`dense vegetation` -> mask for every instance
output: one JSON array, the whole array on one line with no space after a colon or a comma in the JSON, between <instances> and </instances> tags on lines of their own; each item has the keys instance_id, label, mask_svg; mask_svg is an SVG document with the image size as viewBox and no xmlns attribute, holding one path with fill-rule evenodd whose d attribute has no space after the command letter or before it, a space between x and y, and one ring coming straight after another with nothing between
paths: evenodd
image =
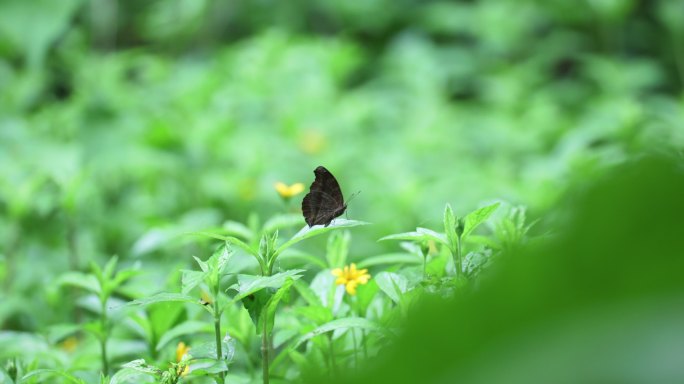
<instances>
[{"instance_id":1,"label":"dense vegetation","mask_svg":"<svg viewBox=\"0 0 684 384\"><path fill-rule=\"evenodd\" d=\"M604 223L598 211L612 200L573 205L588 190L601 197L608 179L623 187L612 191L630 209L657 203L661 214L676 214L676 197L649 194L638 181L653 173L652 186L675 192L684 139L684 3L676 0L442 1L397 0L296 2L189 0L161 1L4 0L0 8L0 382L232 382L322 381L363 373L368 362L390 350L423 300L464 300L451 313L480 308L469 301L510 285L491 285L492 269L506 260L545 260L536 247L574 232L582 218ZM305 228L299 205L319 164L334 172L347 198L359 191L345 215L326 227ZM598 270L617 273L615 254L629 255L636 247L599 252L592 247ZM541 292L552 280L535 280L535 271L561 276L553 267L538 267L516 276L538 282L531 291ZM634 211L635 216L674 232L679 224ZM663 258L679 246L654 235L646 245L660 244ZM619 223L630 210L606 208L604 214ZM417 322L410 324L449 339L449 332ZM646 153L654 153L669 160L639 165ZM474 358L463 351L453 354L452 364ZM626 223L612 234L635 235Z\"/></svg>"}]
</instances>

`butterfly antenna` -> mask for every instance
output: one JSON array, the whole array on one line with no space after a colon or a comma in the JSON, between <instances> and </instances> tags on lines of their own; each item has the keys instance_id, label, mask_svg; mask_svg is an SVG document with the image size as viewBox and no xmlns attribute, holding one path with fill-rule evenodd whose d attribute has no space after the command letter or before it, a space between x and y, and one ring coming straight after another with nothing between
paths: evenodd
<instances>
[{"instance_id":1,"label":"butterfly antenna","mask_svg":"<svg viewBox=\"0 0 684 384\"><path fill-rule=\"evenodd\" d=\"M356 191L358 192L353 193L350 197L346 202L348 204L350 202L362 192L360 191Z\"/></svg>"}]
</instances>

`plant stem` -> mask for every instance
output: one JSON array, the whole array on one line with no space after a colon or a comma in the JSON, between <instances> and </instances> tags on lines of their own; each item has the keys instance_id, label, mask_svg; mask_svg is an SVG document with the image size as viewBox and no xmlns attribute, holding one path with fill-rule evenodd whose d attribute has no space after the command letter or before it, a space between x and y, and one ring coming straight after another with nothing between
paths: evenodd
<instances>
[{"instance_id":1,"label":"plant stem","mask_svg":"<svg viewBox=\"0 0 684 384\"><path fill-rule=\"evenodd\" d=\"M106 305L107 299L104 297L101 301L101 320L102 334L100 340L101 346L102 369L104 376L108 375L108 365L107 352L106 345L108 337L108 329L107 318Z\"/></svg>"},{"instance_id":2,"label":"plant stem","mask_svg":"<svg viewBox=\"0 0 684 384\"><path fill-rule=\"evenodd\" d=\"M460 278L462 273L462 237L458 235L457 240L457 261L455 266L456 268L456 274L457 278Z\"/></svg>"},{"instance_id":3,"label":"plant stem","mask_svg":"<svg viewBox=\"0 0 684 384\"><path fill-rule=\"evenodd\" d=\"M331 364L331 365L333 376L337 376L337 367L335 357L333 341L332 332L330 332L326 335L328 335L329 353Z\"/></svg>"},{"instance_id":4,"label":"plant stem","mask_svg":"<svg viewBox=\"0 0 684 384\"><path fill-rule=\"evenodd\" d=\"M262 337L262 344L261 348L262 356L262 366L263 380L263 384L269 384L269 348L270 350L268 337L267 326L268 322L264 320L263 322Z\"/></svg>"},{"instance_id":5,"label":"plant stem","mask_svg":"<svg viewBox=\"0 0 684 384\"><path fill-rule=\"evenodd\" d=\"M352 331L352 335L354 350L355 369L358 370L359 366L358 355L358 345L356 335L356 331L353 327L351 330Z\"/></svg>"},{"instance_id":6,"label":"plant stem","mask_svg":"<svg viewBox=\"0 0 684 384\"><path fill-rule=\"evenodd\" d=\"M216 348L217 360L223 360L222 348L221 327L220 320L221 322L221 313L219 305L218 295L219 287L216 287L214 297L214 320L215 336ZM218 373L221 380L221 384L225 383L225 372Z\"/></svg>"}]
</instances>

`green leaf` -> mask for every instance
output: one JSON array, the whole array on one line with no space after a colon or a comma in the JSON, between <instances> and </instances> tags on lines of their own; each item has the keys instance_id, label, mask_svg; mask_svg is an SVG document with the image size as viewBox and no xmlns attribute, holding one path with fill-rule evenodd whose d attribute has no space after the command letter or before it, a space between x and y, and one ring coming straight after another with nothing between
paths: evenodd
<instances>
[{"instance_id":1,"label":"green leaf","mask_svg":"<svg viewBox=\"0 0 684 384\"><path fill-rule=\"evenodd\" d=\"M144 306L156 303L167 302L183 302L192 303L200 305L199 300L193 297L184 294L174 293L160 293L144 298L135 300L130 302L125 305L128 306Z\"/></svg>"},{"instance_id":2,"label":"green leaf","mask_svg":"<svg viewBox=\"0 0 684 384\"><path fill-rule=\"evenodd\" d=\"M300 294L305 301L306 301L309 306L323 306L322 302L317 294L309 286L306 282L301 280L297 280L294 284L295 288Z\"/></svg>"},{"instance_id":3,"label":"green leaf","mask_svg":"<svg viewBox=\"0 0 684 384\"><path fill-rule=\"evenodd\" d=\"M301 273L305 271L300 269L295 269L275 274L271 276L262 276L264 277L249 275L238 275L238 283L233 285L229 288L238 291L234 299L236 301L265 288L272 288L276 289L281 287L289 277L295 280L301 278Z\"/></svg>"},{"instance_id":4,"label":"green leaf","mask_svg":"<svg viewBox=\"0 0 684 384\"><path fill-rule=\"evenodd\" d=\"M204 279L208 274L205 272L186 270L182 270L182 279L181 277L182 285L182 293L186 295L191 291L198 285L203 282Z\"/></svg>"},{"instance_id":5,"label":"green leaf","mask_svg":"<svg viewBox=\"0 0 684 384\"><path fill-rule=\"evenodd\" d=\"M192 256L200 267L201 271L206 273L209 272L209 268L210 269L207 263L207 262L204 261L195 256Z\"/></svg>"},{"instance_id":6,"label":"green leaf","mask_svg":"<svg viewBox=\"0 0 684 384\"><path fill-rule=\"evenodd\" d=\"M389 264L422 264L423 262L422 258L421 258L415 254L407 253L388 253L367 258L358 262L357 265L360 268L367 268L373 266Z\"/></svg>"},{"instance_id":7,"label":"green leaf","mask_svg":"<svg viewBox=\"0 0 684 384\"><path fill-rule=\"evenodd\" d=\"M225 236L218 234L207 232L193 232L189 234L202 236L216 239L221 240L236 246L242 249L249 254L255 257L261 268L263 272L266 267L264 260L263 261L261 257L258 250L253 248L246 243L234 237L229 236Z\"/></svg>"},{"instance_id":8,"label":"green leaf","mask_svg":"<svg viewBox=\"0 0 684 384\"><path fill-rule=\"evenodd\" d=\"M101 287L99 281L92 275L79 272L67 272L60 277L57 281L59 285L66 285L78 287L94 293L99 295L101 292Z\"/></svg>"},{"instance_id":9,"label":"green leaf","mask_svg":"<svg viewBox=\"0 0 684 384\"><path fill-rule=\"evenodd\" d=\"M318 257L295 249L291 248L284 251L279 257L280 262L290 261L299 265L297 266L312 265L318 267L321 269L326 269L327 267L326 263Z\"/></svg>"},{"instance_id":10,"label":"green leaf","mask_svg":"<svg viewBox=\"0 0 684 384\"><path fill-rule=\"evenodd\" d=\"M299 242L306 239L329 232L336 229L343 228L349 228L357 226L366 225L371 223L353 220L349 220L338 218L333 221L329 226L318 225L311 227L305 226L289 240L280 246L276 251L274 255L274 259L276 257L286 249Z\"/></svg>"},{"instance_id":11,"label":"green leaf","mask_svg":"<svg viewBox=\"0 0 684 384\"><path fill-rule=\"evenodd\" d=\"M223 228L227 233L229 235L233 236L237 236L249 241L253 240L254 234L249 228L240 222L228 220L223 224Z\"/></svg>"},{"instance_id":12,"label":"green leaf","mask_svg":"<svg viewBox=\"0 0 684 384\"><path fill-rule=\"evenodd\" d=\"M266 321L267 334L271 332L274 326L275 314L279 302L285 298L295 280L290 277L288 277L281 287L277 291L267 302L262 312L261 322ZM262 331L264 326L260 324L257 327L257 332Z\"/></svg>"},{"instance_id":13,"label":"green leaf","mask_svg":"<svg viewBox=\"0 0 684 384\"><path fill-rule=\"evenodd\" d=\"M357 328L378 332L385 332L382 328L375 323L364 318L353 317L349 318L345 318L337 319L318 327L304 335L298 338L291 348L295 349L303 343L312 338L325 333L342 329Z\"/></svg>"},{"instance_id":14,"label":"green leaf","mask_svg":"<svg viewBox=\"0 0 684 384\"><path fill-rule=\"evenodd\" d=\"M395 234L386 236L378 240L380 241L393 240L406 240L414 242L419 243L431 240L445 245L450 246L448 239L445 235L429 229L425 228L418 227L415 231Z\"/></svg>"},{"instance_id":15,"label":"green leaf","mask_svg":"<svg viewBox=\"0 0 684 384\"><path fill-rule=\"evenodd\" d=\"M102 272L103 277L107 280L108 280L115 275L114 274L118 261L118 256L114 256L109 259Z\"/></svg>"},{"instance_id":16,"label":"green leaf","mask_svg":"<svg viewBox=\"0 0 684 384\"><path fill-rule=\"evenodd\" d=\"M342 267L346 264L346 260L349 252L349 245L351 237L349 230L331 234L328 241L326 252L326 259L330 268L337 268Z\"/></svg>"},{"instance_id":17,"label":"green leaf","mask_svg":"<svg viewBox=\"0 0 684 384\"><path fill-rule=\"evenodd\" d=\"M159 369L151 365L147 364L144 359L137 359L132 361L131 361L122 365L122 368L129 368L140 372L154 375L162 372Z\"/></svg>"},{"instance_id":18,"label":"green leaf","mask_svg":"<svg viewBox=\"0 0 684 384\"><path fill-rule=\"evenodd\" d=\"M458 245L458 236L456 230L457 220L453 213L451 206L448 203L445 208L444 215L444 224L445 234L448 242L447 246L451 249L452 253L455 253Z\"/></svg>"},{"instance_id":19,"label":"green leaf","mask_svg":"<svg viewBox=\"0 0 684 384\"><path fill-rule=\"evenodd\" d=\"M262 231L266 233L271 233L277 230L298 226L302 224L303 218L301 214L283 214L279 215L276 215L267 220L263 227Z\"/></svg>"},{"instance_id":20,"label":"green leaf","mask_svg":"<svg viewBox=\"0 0 684 384\"><path fill-rule=\"evenodd\" d=\"M449 243L446 235L426 228L418 227L416 230L418 233L426 235L428 238L433 240L436 242L449 246Z\"/></svg>"},{"instance_id":21,"label":"green leaf","mask_svg":"<svg viewBox=\"0 0 684 384\"><path fill-rule=\"evenodd\" d=\"M375 280L381 290L391 298L395 303L399 303L403 294L407 291L408 287L408 282L406 278L402 276L395 273L387 272L382 272L376 275Z\"/></svg>"},{"instance_id":22,"label":"green leaf","mask_svg":"<svg viewBox=\"0 0 684 384\"><path fill-rule=\"evenodd\" d=\"M465 218L464 232L462 236L464 237L471 233L475 228L488 219L493 212L499 207L500 203L498 202L493 204L480 208L468 214Z\"/></svg>"},{"instance_id":23,"label":"green leaf","mask_svg":"<svg viewBox=\"0 0 684 384\"><path fill-rule=\"evenodd\" d=\"M27 380L31 378L35 378L38 376L43 376L43 381L48 377L52 377L57 376L61 377L69 383L80 384L86 384L86 382L79 378L71 374L61 370L53 369L40 369L29 372L21 378L21 381Z\"/></svg>"},{"instance_id":24,"label":"green leaf","mask_svg":"<svg viewBox=\"0 0 684 384\"><path fill-rule=\"evenodd\" d=\"M156 346L156 350L159 351L171 341L174 339L184 335L202 333L208 333L212 332L213 328L209 323L191 320L182 323L165 332L163 336L159 340Z\"/></svg>"}]
</instances>

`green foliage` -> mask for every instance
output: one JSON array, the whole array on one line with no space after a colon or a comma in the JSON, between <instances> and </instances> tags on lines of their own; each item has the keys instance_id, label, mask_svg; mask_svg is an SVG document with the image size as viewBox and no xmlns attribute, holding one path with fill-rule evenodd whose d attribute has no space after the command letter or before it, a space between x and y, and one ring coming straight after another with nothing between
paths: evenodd
<instances>
[{"instance_id":1,"label":"green foliage","mask_svg":"<svg viewBox=\"0 0 684 384\"><path fill-rule=\"evenodd\" d=\"M562 234L565 227L558 206L567 199L568 187L576 191L650 150L681 160L684 133L684 11L679 0L505 1L238 2L173 0L148 2L4 0L0 10L0 382L257 382L261 380L330 382L345 372L362 372L396 340L391 330L403 327L423 301L478 294L497 269L528 255L529 249ZM299 208L302 195L282 196L271 188L275 182L308 184L318 164L333 170L346 197L347 213L327 226L306 227ZM624 241L632 244L660 221L654 217ZM369 277L331 275L353 264ZM598 229L595 243L612 233L613 222ZM191 347L184 362L173 352L182 345ZM632 220L615 211L611 218L618 224ZM647 195L638 203L646 207L658 199ZM358 282L354 296L347 291L349 279ZM593 273L591 265L574 275ZM189 374L178 373L187 362Z\"/></svg>"}]
</instances>

